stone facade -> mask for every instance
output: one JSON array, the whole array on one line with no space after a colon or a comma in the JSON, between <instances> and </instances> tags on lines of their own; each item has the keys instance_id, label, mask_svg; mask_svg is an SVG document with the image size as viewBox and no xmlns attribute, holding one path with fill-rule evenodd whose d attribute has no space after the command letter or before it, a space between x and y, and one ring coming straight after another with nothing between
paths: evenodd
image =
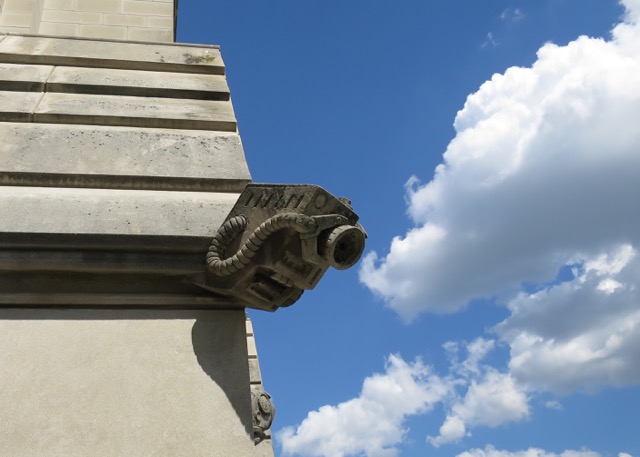
<instances>
[{"instance_id":1,"label":"stone facade","mask_svg":"<svg viewBox=\"0 0 640 457\"><path fill-rule=\"evenodd\" d=\"M0 455L17 457L145 455L166 456L273 457L270 435L254 399L263 392L253 330L242 305L202 289L185 279L205 269L205 255L212 239L250 178L225 76L225 66L217 46L174 45L174 1L104 0L0 0L0 213L0 422Z\"/></svg>"},{"instance_id":2,"label":"stone facade","mask_svg":"<svg viewBox=\"0 0 640 457\"><path fill-rule=\"evenodd\" d=\"M0 311L0 455L13 457L140 456L274 457L270 428L276 410L262 384L254 334L244 307L273 311L294 303L304 291L313 288L330 266L341 270L353 266L362 252L366 235L347 199L334 197L318 186L252 184L225 76L225 66L218 47L173 43L176 7L173 0L0 0Z\"/></svg>"},{"instance_id":3,"label":"stone facade","mask_svg":"<svg viewBox=\"0 0 640 457\"><path fill-rule=\"evenodd\" d=\"M0 5L0 32L12 33L125 40L135 41L174 42L175 19L174 0L1 0Z\"/></svg>"},{"instance_id":4,"label":"stone facade","mask_svg":"<svg viewBox=\"0 0 640 457\"><path fill-rule=\"evenodd\" d=\"M259 374L248 363L244 311L171 310L27 309L0 309L0 407L0 455L15 457L110 457L115 456L274 457L269 437L257 443L253 439L249 376L252 389L259 388ZM253 346L251 360L255 361Z\"/></svg>"}]
</instances>

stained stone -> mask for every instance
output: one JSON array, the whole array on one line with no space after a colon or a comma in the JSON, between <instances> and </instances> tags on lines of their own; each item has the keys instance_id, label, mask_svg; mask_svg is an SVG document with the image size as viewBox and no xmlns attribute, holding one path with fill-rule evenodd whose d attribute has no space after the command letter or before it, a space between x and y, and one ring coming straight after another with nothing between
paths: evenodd
<instances>
[{"instance_id":1,"label":"stained stone","mask_svg":"<svg viewBox=\"0 0 640 457\"><path fill-rule=\"evenodd\" d=\"M0 61L11 63L42 64L142 70L210 74L224 74L224 65L217 46L205 46L147 43L133 43L118 41L93 41L68 38L59 38L28 36L7 36L0 43Z\"/></svg>"},{"instance_id":2,"label":"stained stone","mask_svg":"<svg viewBox=\"0 0 640 457\"><path fill-rule=\"evenodd\" d=\"M0 184L13 185L118 188L133 189L230 192L240 192L251 179L238 133L228 133L201 131L55 124L13 123L0 123Z\"/></svg>"}]
</instances>

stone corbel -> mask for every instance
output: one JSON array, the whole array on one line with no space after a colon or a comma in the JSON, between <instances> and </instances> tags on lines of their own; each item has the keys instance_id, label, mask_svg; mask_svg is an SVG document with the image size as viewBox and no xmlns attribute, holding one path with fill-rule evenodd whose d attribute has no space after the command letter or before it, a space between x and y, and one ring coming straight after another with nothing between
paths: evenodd
<instances>
[{"instance_id":1,"label":"stone corbel","mask_svg":"<svg viewBox=\"0 0 640 457\"><path fill-rule=\"evenodd\" d=\"M203 279L197 285L218 294L230 297L248 307L270 311L295 303L305 290L313 289L330 266L340 270L350 268L358 261L364 249L366 233L358 222L358 217L351 207L348 200L335 197L320 187L311 185L250 184L246 188L214 237L206 257L207 270Z\"/></svg>"}]
</instances>

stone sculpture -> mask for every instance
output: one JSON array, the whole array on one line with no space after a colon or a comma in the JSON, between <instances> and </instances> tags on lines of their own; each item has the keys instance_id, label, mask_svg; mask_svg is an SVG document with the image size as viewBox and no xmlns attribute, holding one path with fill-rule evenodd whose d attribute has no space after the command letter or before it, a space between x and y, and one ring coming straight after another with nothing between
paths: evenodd
<instances>
[{"instance_id":1,"label":"stone sculpture","mask_svg":"<svg viewBox=\"0 0 640 457\"><path fill-rule=\"evenodd\" d=\"M257 444L266 437L266 431L271 427L275 414L275 407L271 401L271 397L266 391L252 391L251 393L252 413L254 441Z\"/></svg>"},{"instance_id":2,"label":"stone sculpture","mask_svg":"<svg viewBox=\"0 0 640 457\"><path fill-rule=\"evenodd\" d=\"M358 217L351 207L348 200L337 198L318 186L306 185L248 184L237 202L214 237L206 257L207 271L204 278L197 278L193 281L201 287L221 295L233 297L249 307L270 311L291 305L297 301L305 290L313 289L330 266L340 270L349 268L357 262L363 252L366 233L358 222Z\"/></svg>"}]
</instances>

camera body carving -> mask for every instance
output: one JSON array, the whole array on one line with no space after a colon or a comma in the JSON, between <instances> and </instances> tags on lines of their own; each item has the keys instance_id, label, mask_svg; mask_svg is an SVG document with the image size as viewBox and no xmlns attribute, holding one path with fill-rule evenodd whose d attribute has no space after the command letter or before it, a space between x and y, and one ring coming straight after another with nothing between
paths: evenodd
<instances>
[{"instance_id":1,"label":"camera body carving","mask_svg":"<svg viewBox=\"0 0 640 457\"><path fill-rule=\"evenodd\" d=\"M214 237L206 257L207 268L203 282L197 285L216 293L233 297L248 307L270 311L294 304L305 290L313 289L330 266L339 269L347 269L355 264L363 253L366 233L358 223L358 217L347 200L335 197L319 186L308 185L250 184L243 191L235 205Z\"/></svg>"}]
</instances>

